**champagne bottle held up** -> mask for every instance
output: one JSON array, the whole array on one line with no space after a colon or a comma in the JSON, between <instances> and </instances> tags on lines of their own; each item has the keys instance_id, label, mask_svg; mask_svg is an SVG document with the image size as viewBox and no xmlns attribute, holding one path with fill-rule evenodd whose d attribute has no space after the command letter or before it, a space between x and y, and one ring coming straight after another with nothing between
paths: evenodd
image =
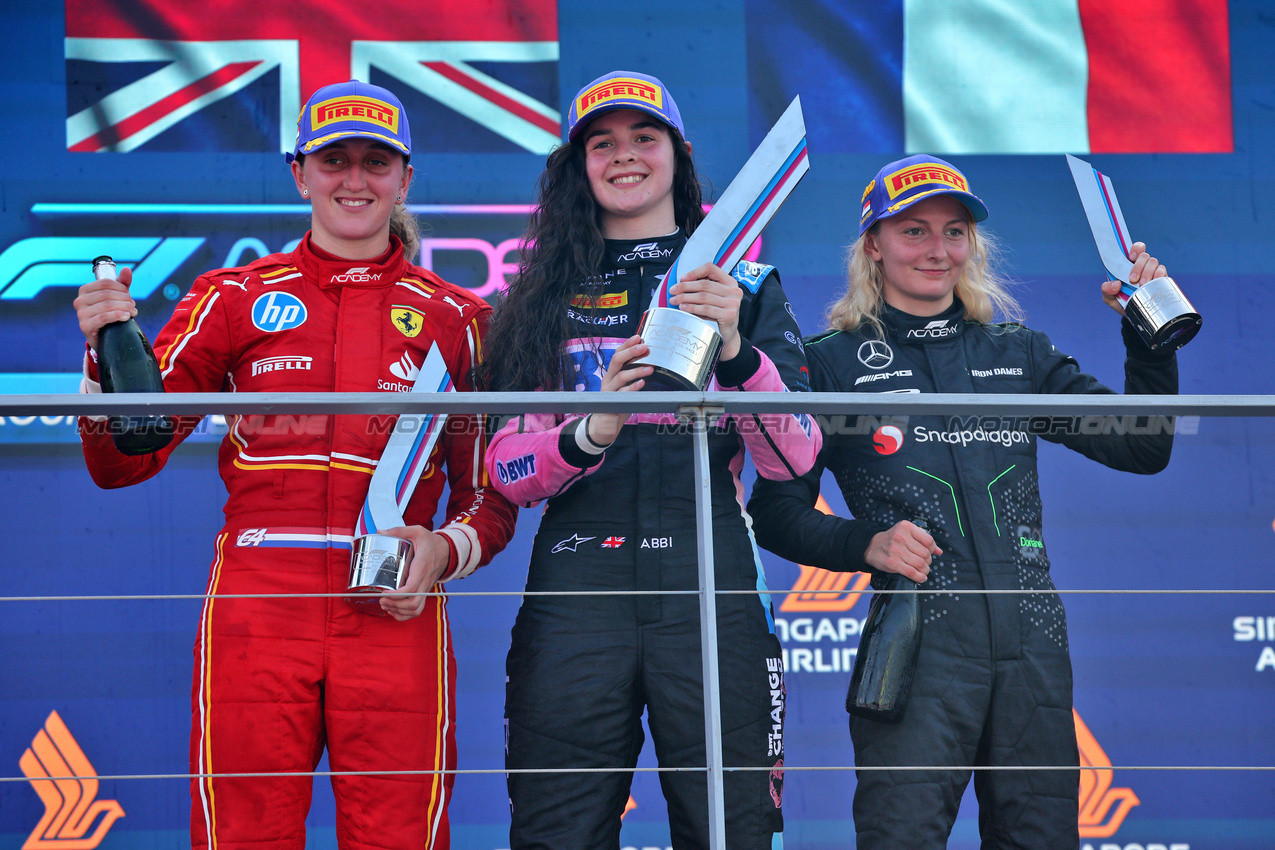
<instances>
[{"instance_id":1,"label":"champagne bottle held up","mask_svg":"<svg viewBox=\"0 0 1275 850\"><path fill-rule=\"evenodd\" d=\"M902 718L909 699L921 641L922 627L919 600L918 584L897 573L890 573L883 589L904 592L874 594L861 635L858 651L846 699L846 710L853 715L886 722L896 722ZM925 520L913 519L913 524L928 531Z\"/></svg>"},{"instance_id":2,"label":"champagne bottle held up","mask_svg":"<svg viewBox=\"0 0 1275 850\"><path fill-rule=\"evenodd\" d=\"M164 393L164 388L156 357L147 338L135 321L131 319L109 324L99 330L97 352L100 383L104 393ZM110 431L117 450L126 455L150 454L166 446L173 438L174 427L172 419L164 414L110 416ZM111 256L101 256L92 261L95 279L116 279L116 268Z\"/></svg>"}]
</instances>

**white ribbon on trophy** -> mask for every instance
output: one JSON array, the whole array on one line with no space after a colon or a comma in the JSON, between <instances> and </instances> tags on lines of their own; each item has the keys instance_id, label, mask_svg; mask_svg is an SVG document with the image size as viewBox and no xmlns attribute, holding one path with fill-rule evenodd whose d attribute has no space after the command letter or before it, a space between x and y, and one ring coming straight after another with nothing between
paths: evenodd
<instances>
[{"instance_id":1,"label":"white ribbon on trophy","mask_svg":"<svg viewBox=\"0 0 1275 850\"><path fill-rule=\"evenodd\" d=\"M689 239L654 294L637 332L652 351L640 361L655 368L644 388L655 390L703 390L711 377L722 342L716 323L685 313L668 302L668 290L683 273L710 262L730 273L809 168L804 122L799 97L793 100Z\"/></svg>"},{"instance_id":2,"label":"white ribbon on trophy","mask_svg":"<svg viewBox=\"0 0 1275 850\"><path fill-rule=\"evenodd\" d=\"M1110 179L1087 163L1068 154L1067 161L1080 196L1101 260L1111 279L1121 282L1121 290L1117 297L1135 329L1152 350L1176 350L1191 340L1202 325L1201 318L1171 277L1157 278L1136 286L1128 282L1134 264L1127 258L1132 242Z\"/></svg>"},{"instance_id":3,"label":"white ribbon on trophy","mask_svg":"<svg viewBox=\"0 0 1275 850\"><path fill-rule=\"evenodd\" d=\"M400 415L376 466L363 507L357 519L353 544L349 588L354 593L373 594L394 590L403 584L412 556L412 545L405 540L378 533L382 529L404 526L403 514L442 431L447 415L438 413ZM454 392L455 387L437 343L433 343L414 381L411 392ZM351 602L376 604L374 596L352 597Z\"/></svg>"}]
</instances>

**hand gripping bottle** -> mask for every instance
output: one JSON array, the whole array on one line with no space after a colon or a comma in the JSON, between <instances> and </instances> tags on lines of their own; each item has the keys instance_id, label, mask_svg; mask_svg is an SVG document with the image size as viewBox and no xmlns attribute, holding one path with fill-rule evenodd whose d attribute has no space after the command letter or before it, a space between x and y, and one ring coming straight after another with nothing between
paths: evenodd
<instances>
[{"instance_id":1,"label":"hand gripping bottle","mask_svg":"<svg viewBox=\"0 0 1275 850\"><path fill-rule=\"evenodd\" d=\"M853 715L886 722L897 722L903 716L909 698L921 640L922 628L919 606L918 584L897 573L890 573L882 590L903 592L874 594L861 635L858 650L846 699L846 710ZM928 531L926 523L920 519L913 519L913 524Z\"/></svg>"},{"instance_id":2,"label":"hand gripping bottle","mask_svg":"<svg viewBox=\"0 0 1275 850\"><path fill-rule=\"evenodd\" d=\"M164 388L156 357L147 338L133 319L106 325L100 329L97 353L101 388L105 393L164 393ZM166 446L172 440L174 429L173 420L164 414L110 416L110 431L117 450L126 455L141 455L154 452ZM115 264L110 256L101 256L92 261L95 279L117 279Z\"/></svg>"}]
</instances>

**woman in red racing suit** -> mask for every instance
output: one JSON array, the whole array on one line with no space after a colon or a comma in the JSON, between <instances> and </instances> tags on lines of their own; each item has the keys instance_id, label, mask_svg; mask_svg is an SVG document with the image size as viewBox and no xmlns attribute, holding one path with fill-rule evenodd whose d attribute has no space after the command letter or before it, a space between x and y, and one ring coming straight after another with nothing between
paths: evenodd
<instances>
[{"instance_id":1,"label":"woman in red racing suit","mask_svg":"<svg viewBox=\"0 0 1275 850\"><path fill-rule=\"evenodd\" d=\"M404 513L407 526L380 530L415 544L403 595L383 595L378 618L338 597L288 594L341 594L348 586L353 529L394 418L341 414L310 416L233 416L218 458L228 495L196 641L192 701L192 846L200 847L302 848L314 770L326 745L334 775L338 842L343 848L448 847L447 807L455 765L455 666L444 595L419 596L490 561L511 536L517 509L488 486L481 424L473 416L450 419ZM291 169L299 194L311 202L313 227L290 254L272 254L242 268L211 271L197 279L155 341L165 387L170 392L407 392L431 345L437 344L458 389L468 390L491 309L482 300L409 262L417 247L415 226L403 205L412 176L409 125L398 99L383 88L354 81L320 88L302 111ZM200 417L178 417L176 440L158 453L131 458L116 451L104 422L80 421L84 453L92 478L104 488L128 486L155 475ZM99 328L135 313L126 269L117 281L97 281L82 287L75 306L89 344L84 389L97 392L95 356ZM451 488L443 525L433 531L433 517L445 482ZM226 774L297 773L268 779ZM406 771L396 776L359 775L360 771ZM224 598L241 594L281 594L272 598Z\"/></svg>"}]
</instances>

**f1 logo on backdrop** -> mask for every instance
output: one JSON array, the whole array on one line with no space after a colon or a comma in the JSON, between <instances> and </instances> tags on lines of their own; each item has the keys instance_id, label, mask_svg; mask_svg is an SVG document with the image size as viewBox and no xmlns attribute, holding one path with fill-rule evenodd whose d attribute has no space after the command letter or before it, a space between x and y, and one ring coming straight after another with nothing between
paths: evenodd
<instances>
[{"instance_id":1,"label":"f1 logo on backdrop","mask_svg":"<svg viewBox=\"0 0 1275 850\"><path fill-rule=\"evenodd\" d=\"M19 761L20 768L45 806L45 812L23 845L23 850L92 850L98 846L115 821L126 813L116 800L96 800L99 787L97 773L58 713L54 710ZM98 826L88 835L96 819Z\"/></svg>"},{"instance_id":2,"label":"f1 logo on backdrop","mask_svg":"<svg viewBox=\"0 0 1275 850\"><path fill-rule=\"evenodd\" d=\"M88 263L95 257L106 255L113 257L118 265L133 267L132 296L139 301L152 294L206 242L203 237L174 237L170 238L93 236L85 237L61 237L35 237L19 240L0 253L0 299L25 300L34 298L43 289L56 286L81 286L93 279Z\"/></svg>"}]
</instances>

